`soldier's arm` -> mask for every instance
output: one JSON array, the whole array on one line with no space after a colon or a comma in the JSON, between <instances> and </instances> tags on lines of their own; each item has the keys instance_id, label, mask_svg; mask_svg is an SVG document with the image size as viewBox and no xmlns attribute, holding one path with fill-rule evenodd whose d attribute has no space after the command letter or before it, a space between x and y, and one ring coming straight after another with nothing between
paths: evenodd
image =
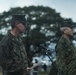
<instances>
[{"instance_id":1,"label":"soldier's arm","mask_svg":"<svg viewBox=\"0 0 76 75\"><path fill-rule=\"evenodd\" d=\"M6 45L2 45L2 53L3 61L6 61L10 60L10 54L9 47ZM5 62L5 63L6 63L7 62Z\"/></svg>"},{"instance_id":2,"label":"soldier's arm","mask_svg":"<svg viewBox=\"0 0 76 75\"><path fill-rule=\"evenodd\" d=\"M8 43L8 41L10 44L10 41L9 41L8 40L4 38L1 42L2 55L2 66L5 68L9 68L7 67L11 64L12 60L10 60L10 54L11 56L10 51L9 47L10 47Z\"/></svg>"},{"instance_id":3,"label":"soldier's arm","mask_svg":"<svg viewBox=\"0 0 76 75\"><path fill-rule=\"evenodd\" d=\"M63 47L64 47L62 43L63 42L58 42L56 46L56 53L59 53L60 55L61 51L63 51Z\"/></svg>"}]
</instances>

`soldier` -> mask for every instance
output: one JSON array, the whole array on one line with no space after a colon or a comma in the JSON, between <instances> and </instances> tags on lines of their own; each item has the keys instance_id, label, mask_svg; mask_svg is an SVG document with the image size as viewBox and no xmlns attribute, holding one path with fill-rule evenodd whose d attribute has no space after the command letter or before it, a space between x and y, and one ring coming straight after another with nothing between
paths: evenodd
<instances>
[{"instance_id":1,"label":"soldier","mask_svg":"<svg viewBox=\"0 0 76 75\"><path fill-rule=\"evenodd\" d=\"M3 72L3 75L26 75L28 70L30 69L28 66L28 60L26 50L22 42L20 35L22 33L25 31L26 25L25 15L13 15L12 19L11 24L12 29L7 33L8 34L4 36L0 43L0 48L2 51L2 64L1 64Z\"/></svg>"},{"instance_id":2,"label":"soldier","mask_svg":"<svg viewBox=\"0 0 76 75\"><path fill-rule=\"evenodd\" d=\"M71 41L71 37L73 37L73 30L72 29L68 27L65 27L60 29L63 31L63 34L58 42L56 46L56 55L57 53L56 59L56 63L60 72L63 74L61 75L76 75L76 51L75 47L74 47L72 42ZM60 75L59 73L58 75Z\"/></svg>"}]
</instances>

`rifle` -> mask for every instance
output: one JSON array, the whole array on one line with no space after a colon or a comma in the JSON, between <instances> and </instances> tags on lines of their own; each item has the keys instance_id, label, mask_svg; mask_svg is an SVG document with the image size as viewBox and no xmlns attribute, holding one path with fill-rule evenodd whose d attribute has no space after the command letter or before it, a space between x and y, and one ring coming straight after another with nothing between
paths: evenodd
<instances>
[{"instance_id":1,"label":"rifle","mask_svg":"<svg viewBox=\"0 0 76 75\"><path fill-rule=\"evenodd\" d=\"M49 51L45 46L41 45L38 45L44 49L45 55L47 55L50 60L51 61L53 66L54 66L57 71L59 75L63 75L59 70L57 66L53 60L54 59L50 58ZM51 53L51 52L50 51L50 53Z\"/></svg>"},{"instance_id":2,"label":"rifle","mask_svg":"<svg viewBox=\"0 0 76 75\"><path fill-rule=\"evenodd\" d=\"M33 75L34 72L38 73L36 72L38 71L34 71L34 68L40 66L40 63L34 63L32 67L30 67L30 75Z\"/></svg>"}]
</instances>

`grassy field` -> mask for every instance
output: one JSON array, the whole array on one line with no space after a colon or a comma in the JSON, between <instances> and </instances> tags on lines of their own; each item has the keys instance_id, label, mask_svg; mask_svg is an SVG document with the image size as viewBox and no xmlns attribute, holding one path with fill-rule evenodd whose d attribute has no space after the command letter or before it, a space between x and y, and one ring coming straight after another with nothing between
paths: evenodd
<instances>
[{"instance_id":1,"label":"grassy field","mask_svg":"<svg viewBox=\"0 0 76 75\"><path fill-rule=\"evenodd\" d=\"M0 73L0 75L2 75L2 73Z\"/></svg>"},{"instance_id":2,"label":"grassy field","mask_svg":"<svg viewBox=\"0 0 76 75\"><path fill-rule=\"evenodd\" d=\"M48 72L38 72L38 75L48 75ZM1 75L2 75L1 71L0 74Z\"/></svg>"},{"instance_id":3,"label":"grassy field","mask_svg":"<svg viewBox=\"0 0 76 75\"><path fill-rule=\"evenodd\" d=\"M37 75L48 75L48 72L39 72L39 74ZM2 75L2 73L0 73L0 75Z\"/></svg>"},{"instance_id":4,"label":"grassy field","mask_svg":"<svg viewBox=\"0 0 76 75\"><path fill-rule=\"evenodd\" d=\"M39 75L48 75L48 72L40 72Z\"/></svg>"}]
</instances>

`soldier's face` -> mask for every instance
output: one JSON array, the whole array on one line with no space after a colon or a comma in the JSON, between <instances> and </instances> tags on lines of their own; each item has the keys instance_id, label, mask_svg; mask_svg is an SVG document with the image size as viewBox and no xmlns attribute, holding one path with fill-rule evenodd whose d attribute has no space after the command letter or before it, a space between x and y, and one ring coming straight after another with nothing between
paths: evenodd
<instances>
[{"instance_id":1,"label":"soldier's face","mask_svg":"<svg viewBox=\"0 0 76 75\"><path fill-rule=\"evenodd\" d=\"M66 34L70 36L73 36L73 30L69 28L68 28L63 32Z\"/></svg>"},{"instance_id":2,"label":"soldier's face","mask_svg":"<svg viewBox=\"0 0 76 75\"><path fill-rule=\"evenodd\" d=\"M24 23L19 23L17 26L17 30L21 33L25 31L25 25L22 24Z\"/></svg>"}]
</instances>

